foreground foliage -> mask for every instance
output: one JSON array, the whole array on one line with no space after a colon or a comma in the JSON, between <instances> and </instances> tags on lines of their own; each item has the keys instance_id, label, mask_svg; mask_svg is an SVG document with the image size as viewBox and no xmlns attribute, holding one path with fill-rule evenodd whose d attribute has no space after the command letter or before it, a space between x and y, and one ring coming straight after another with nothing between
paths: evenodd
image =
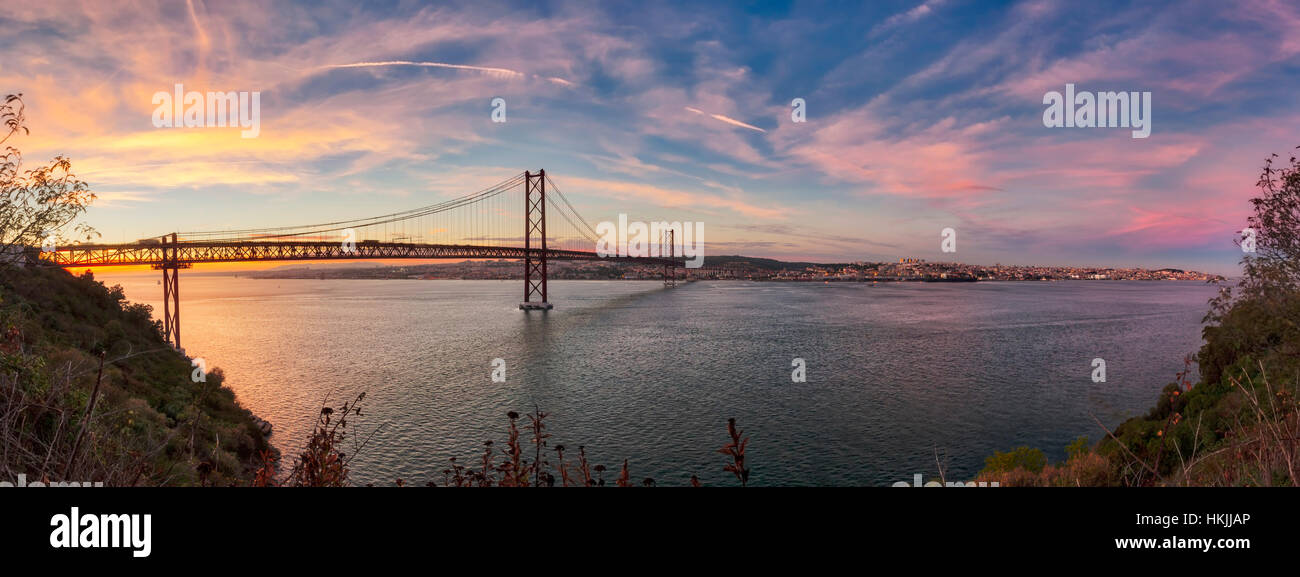
<instances>
[{"instance_id":1,"label":"foreground foliage","mask_svg":"<svg viewBox=\"0 0 1300 577\"><path fill-rule=\"evenodd\" d=\"M1300 483L1300 406L1297 402L1297 385L1300 381L1300 161L1293 155L1283 167L1276 166L1277 155L1267 161L1257 184L1260 194L1251 201L1254 208L1244 239L1254 232L1255 252L1245 252L1242 261L1244 277L1233 287L1224 286L1211 302L1203 332L1204 344L1194 359L1200 378L1193 382L1190 367L1164 388L1156 404L1146 415L1130 419L1106 434L1100 443L1086 451L1073 451L1066 463L1036 469L1026 466L995 466L994 458L980 476L982 480L1001 480L1003 485L1183 485L1296 486Z\"/></svg>"},{"instance_id":2,"label":"foreground foliage","mask_svg":"<svg viewBox=\"0 0 1300 577\"><path fill-rule=\"evenodd\" d=\"M616 487L657 486L653 478L633 479L627 458L615 475L603 465L590 463L584 446L578 446L576 456L562 444L551 445L545 423L548 413L538 410L526 415L527 423L521 423L519 412L508 411L507 442L499 448L493 440L484 441L483 453L464 463L452 456L447 467L423 483L426 487L602 487L607 485L607 471ZM361 404L366 397L364 393L338 407L323 407L305 447L296 457L283 485L297 487L334 487L347 486L351 459L363 450L379 428L363 434L347 429L351 420L362 415ZM745 463L745 448L749 440L736 426L735 419L729 419L727 429L730 441L717 451L730 457L723 470L734 474L743 486L747 484L750 472ZM275 460L267 458L254 483L258 486L277 486ZM691 486L702 486L697 476L691 475ZM393 482L400 487L407 484L405 480L397 479Z\"/></svg>"},{"instance_id":3,"label":"foreground foliage","mask_svg":"<svg viewBox=\"0 0 1300 577\"><path fill-rule=\"evenodd\" d=\"M231 390L222 386L223 376L218 368L207 374L205 382L194 382L190 360L164 343L149 306L126 303L120 287L107 288L89 274L74 276L60 269L0 267L0 481L14 482L21 474L30 482L102 482L107 485L186 485L242 483L251 476L261 452L270 449L246 410L238 405Z\"/></svg>"}]
</instances>

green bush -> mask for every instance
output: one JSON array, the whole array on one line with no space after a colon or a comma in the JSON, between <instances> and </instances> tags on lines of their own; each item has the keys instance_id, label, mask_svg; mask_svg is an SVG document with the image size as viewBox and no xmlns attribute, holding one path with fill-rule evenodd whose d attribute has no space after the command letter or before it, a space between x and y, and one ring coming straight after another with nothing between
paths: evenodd
<instances>
[{"instance_id":1,"label":"green bush","mask_svg":"<svg viewBox=\"0 0 1300 577\"><path fill-rule=\"evenodd\" d=\"M190 360L165 344L147 306L127 303L119 287L107 288L90 274L74 276L60 269L0 267L0 419L7 430L1 449L8 455L39 455L43 458L0 462L0 477L26 474L31 478L103 481L107 484L226 484L247 482L258 467L262 451L270 448L252 421L251 415L237 403L220 370L211 370L205 383L192 383ZM103 378L90 420L83 419L95 386L100 350L104 352Z\"/></svg>"},{"instance_id":2,"label":"green bush","mask_svg":"<svg viewBox=\"0 0 1300 577\"><path fill-rule=\"evenodd\" d=\"M1039 449L1022 446L1005 453L995 451L993 456L986 458L985 467L980 473L1005 473L1020 469L1035 473L1042 471L1047 462L1045 454Z\"/></svg>"}]
</instances>

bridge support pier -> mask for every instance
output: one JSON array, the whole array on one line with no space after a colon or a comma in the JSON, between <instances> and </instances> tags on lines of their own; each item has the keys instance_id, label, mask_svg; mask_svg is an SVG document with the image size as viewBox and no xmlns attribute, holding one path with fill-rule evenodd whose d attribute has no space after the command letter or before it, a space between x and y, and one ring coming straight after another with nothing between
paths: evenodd
<instances>
[{"instance_id":1,"label":"bridge support pier","mask_svg":"<svg viewBox=\"0 0 1300 577\"><path fill-rule=\"evenodd\" d=\"M524 300L518 307L523 310L550 310L554 306L548 301L547 286L547 252L545 181L545 169L535 174L526 170L524 186L525 218ZM532 240L535 233L540 236L540 251L534 253Z\"/></svg>"},{"instance_id":2,"label":"bridge support pier","mask_svg":"<svg viewBox=\"0 0 1300 577\"><path fill-rule=\"evenodd\" d=\"M177 234L164 235L161 240L162 262L153 266L154 270L162 270L163 276L162 280L164 301L163 323L164 327L164 340L177 349L182 351L180 333L179 268L190 268L190 265L179 262L179 251Z\"/></svg>"},{"instance_id":3,"label":"bridge support pier","mask_svg":"<svg viewBox=\"0 0 1300 577\"><path fill-rule=\"evenodd\" d=\"M661 256L672 258L676 257L675 250L675 230L663 231L663 236L661 240ZM663 279L665 287L675 287L677 274L675 260L664 265ZM664 247L667 247L667 253L664 252Z\"/></svg>"}]
</instances>

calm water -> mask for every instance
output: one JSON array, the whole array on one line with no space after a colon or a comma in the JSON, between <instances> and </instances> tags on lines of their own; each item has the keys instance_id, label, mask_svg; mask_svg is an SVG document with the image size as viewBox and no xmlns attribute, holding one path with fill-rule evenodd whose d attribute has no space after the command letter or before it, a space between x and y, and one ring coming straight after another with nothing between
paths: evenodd
<instances>
[{"instance_id":1,"label":"calm water","mask_svg":"<svg viewBox=\"0 0 1300 577\"><path fill-rule=\"evenodd\" d=\"M992 452L1024 444L1041 448L1055 461L1075 436L1103 436L1089 414L1110 426L1147 410L1200 342L1199 322L1214 288L1199 283L1105 282L926 284L841 284L698 282L669 290L654 282L553 281L550 288L556 309L547 314L519 312L521 281L260 280L181 274L183 336L188 353L224 370L241 403L275 424L273 440L288 456L299 448L322 401L368 392L363 428L385 425L356 463L353 481L387 484L398 478L417 484L440 478L450 456L473 461L488 438L504 443L507 411L547 410L551 444L585 445L593 461L615 469L627 457L635 480L650 476L662 484L685 484L693 472L707 484L732 484L722 470L726 419L733 416L751 438L748 453L755 485L883 485L936 471L936 450L951 478L970 478ZM129 299L160 307L161 289L154 275L98 275L109 284L122 283ZM1091 382L1091 360L1099 356L1107 362L1107 383ZM791 360L806 359L808 382L791 383ZM507 383L491 382L491 362L498 357L507 362Z\"/></svg>"}]
</instances>

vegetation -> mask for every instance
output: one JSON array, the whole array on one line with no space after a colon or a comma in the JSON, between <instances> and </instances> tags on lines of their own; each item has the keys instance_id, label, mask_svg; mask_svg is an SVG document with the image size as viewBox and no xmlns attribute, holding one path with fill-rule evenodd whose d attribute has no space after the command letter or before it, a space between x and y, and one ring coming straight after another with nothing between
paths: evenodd
<instances>
[{"instance_id":1,"label":"vegetation","mask_svg":"<svg viewBox=\"0 0 1300 577\"><path fill-rule=\"evenodd\" d=\"M62 156L55 157L49 164L23 171L21 152L10 143L0 155L0 262L11 262L20 256L17 249L67 243L72 240L60 235L70 227L78 239L88 239L98 236L93 229L83 224L72 224L96 198L87 185L72 173L70 160ZM20 94L10 94L0 103L1 145L19 133L26 134L30 131L25 123L24 105Z\"/></svg>"},{"instance_id":2,"label":"vegetation","mask_svg":"<svg viewBox=\"0 0 1300 577\"><path fill-rule=\"evenodd\" d=\"M352 459L362 452L378 429L360 432L355 421L363 416L364 393L340 405L321 407L315 429L284 475L277 468L278 455L261 434L250 413L238 405L219 368L197 383L191 361L165 343L149 306L125 302L121 287L108 288L89 273L77 277L59 269L36 267L0 267L0 454L0 480L12 482L24 474L28 482L102 482L106 485L165 485L348 486ZM446 468L423 481L430 486L655 486L653 478L633 479L627 459L616 471L589 461L584 447L578 446L576 456L563 445L551 443L543 411L522 416L510 411L505 445L487 441L482 452L464 464L453 457ZM750 477L745 450L748 440L730 419L727 428L729 442L718 451L728 458L724 467L744 486Z\"/></svg>"},{"instance_id":3,"label":"vegetation","mask_svg":"<svg viewBox=\"0 0 1300 577\"><path fill-rule=\"evenodd\" d=\"M1242 262L1244 277L1233 287L1224 286L1209 305L1202 349L1165 389L1154 407L1145 415L1124 422L1090 450L1072 443L1068 460L1057 466L1038 466L1042 459L1026 457L1033 449L1024 448L991 457L979 479L1010 485L1205 485L1297 486L1300 467L1300 407L1297 403L1297 385L1300 381L1300 160L1293 156L1279 168L1276 155L1267 160L1257 184L1260 195L1251 200L1254 210L1243 238L1254 235L1254 252L1245 252ZM1196 361L1200 379L1193 382L1189 376L1191 363Z\"/></svg>"},{"instance_id":4,"label":"vegetation","mask_svg":"<svg viewBox=\"0 0 1300 577\"><path fill-rule=\"evenodd\" d=\"M1019 447L1009 452L1005 453L995 451L994 455L986 459L986 466L984 471L993 472L1006 472L1021 469L1036 473L1042 471L1046 464L1045 454L1040 450L1027 447Z\"/></svg>"},{"instance_id":5,"label":"vegetation","mask_svg":"<svg viewBox=\"0 0 1300 577\"><path fill-rule=\"evenodd\" d=\"M485 441L482 453L462 464L456 457L449 458L449 466L423 484L429 487L555 487L606 487L606 466L589 462L584 446L579 446L576 458L566 456L567 447L559 443L551 447L545 423L547 413L537 410L527 416L526 432L531 450L521 441L520 414L514 411L507 412L508 424L507 441L502 449L493 440ZM297 487L334 487L347 486L351 460L363 450L378 429L353 438L348 428L350 419L362 416L363 393L337 408L323 407L305 448L297 457L283 485ZM735 427L735 419L729 419L727 431L731 441L717 451L731 458L723 469L734 474L744 487L749 480L749 470L745 465L745 448L749 439ZM618 487L657 486L653 477L634 482L626 458L612 483ZM274 461L266 459L253 485L262 486L277 486ZM691 486L702 486L697 476L691 476ZM349 451L342 450L349 438L354 441ZM406 480L395 479L396 486L406 486Z\"/></svg>"},{"instance_id":6,"label":"vegetation","mask_svg":"<svg viewBox=\"0 0 1300 577\"><path fill-rule=\"evenodd\" d=\"M0 480L14 482L21 473L30 481L102 482L108 485L188 485L241 483L251 476L261 453L270 449L248 412L239 406L218 368L194 381L196 370L187 358L163 342L159 322L152 320L150 306L126 303L120 287L107 288L89 273L76 277L60 269L0 267L0 436Z\"/></svg>"},{"instance_id":7,"label":"vegetation","mask_svg":"<svg viewBox=\"0 0 1300 577\"><path fill-rule=\"evenodd\" d=\"M219 370L197 377L189 359L166 344L148 306L126 303L121 287L107 288L89 273L76 278L63 270L28 267L29 248L71 242L59 232L71 230L82 240L96 235L89 227L73 223L96 197L72 172L70 159L57 156L50 164L23 171L21 153L10 143L0 157L0 481L12 483L25 476L27 482L99 482L108 485L224 484L241 482L251 474L258 454L270 450L248 412L237 405ZM0 104L1 144L27 131L21 95L10 95Z\"/></svg>"}]
</instances>

